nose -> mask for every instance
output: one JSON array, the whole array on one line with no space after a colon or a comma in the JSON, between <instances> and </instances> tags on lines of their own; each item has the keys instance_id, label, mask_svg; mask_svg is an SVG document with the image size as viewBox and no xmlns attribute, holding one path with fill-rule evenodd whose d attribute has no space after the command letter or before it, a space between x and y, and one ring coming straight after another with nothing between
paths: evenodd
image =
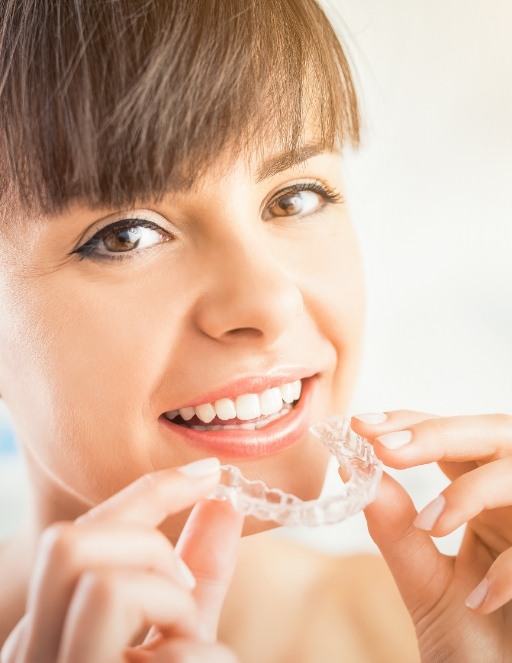
<instances>
[{"instance_id":1,"label":"nose","mask_svg":"<svg viewBox=\"0 0 512 663\"><path fill-rule=\"evenodd\" d=\"M201 332L216 340L224 342L256 341L260 343L270 344L281 336L304 310L304 300L300 289L295 281L262 238L258 241L230 240L219 241L217 237L216 247L209 253L204 269L205 285L195 311L195 322Z\"/></svg>"}]
</instances>

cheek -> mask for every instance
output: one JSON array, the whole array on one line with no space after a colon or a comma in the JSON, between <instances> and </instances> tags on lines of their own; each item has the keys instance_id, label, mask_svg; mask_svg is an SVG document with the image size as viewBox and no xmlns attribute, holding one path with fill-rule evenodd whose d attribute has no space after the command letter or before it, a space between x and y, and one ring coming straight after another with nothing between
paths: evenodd
<instances>
[{"instance_id":1,"label":"cheek","mask_svg":"<svg viewBox=\"0 0 512 663\"><path fill-rule=\"evenodd\" d=\"M151 410L151 396L181 334L180 315L161 287L155 287L155 280L125 279L115 284L95 283L62 271L60 275L44 276L27 287L17 284L17 296L9 301L9 315L2 317L0 332L1 351L0 386L14 421L20 442L52 473L87 500L94 502L118 489L144 472L154 469L153 458L156 418Z\"/></svg>"},{"instance_id":2,"label":"cheek","mask_svg":"<svg viewBox=\"0 0 512 663\"><path fill-rule=\"evenodd\" d=\"M336 365L331 376L332 395L331 410L335 412L346 411L354 386L361 358L365 316L365 291L362 258L356 238L350 223L346 219L336 231L325 235L317 240L314 244L310 243L310 250L303 260L304 267L301 286L307 306L322 336L327 339L336 352Z\"/></svg>"}]
</instances>

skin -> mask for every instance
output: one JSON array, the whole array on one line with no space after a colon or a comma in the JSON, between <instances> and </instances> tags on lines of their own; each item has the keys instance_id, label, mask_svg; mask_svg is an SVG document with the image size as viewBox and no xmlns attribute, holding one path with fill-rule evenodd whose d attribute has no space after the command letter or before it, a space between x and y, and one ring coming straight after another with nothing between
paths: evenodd
<instances>
[{"instance_id":1,"label":"skin","mask_svg":"<svg viewBox=\"0 0 512 663\"><path fill-rule=\"evenodd\" d=\"M358 366L364 302L360 257L345 205L329 204L298 222L296 217L262 220L262 208L273 193L295 181L323 181L342 192L340 158L325 153L256 184L259 163L217 167L189 193L169 195L157 205L140 205L137 213L176 235L175 241L157 242L156 232L144 230L146 241L154 242L131 261L81 260L73 252L85 232L85 242L102 226L123 218L123 213L77 207L56 218L31 220L9 235L0 255L3 271L0 293L2 309L0 391L13 417L17 434L38 492L38 530L61 518L74 518L145 473L199 459L205 454L164 431L159 418L162 413L196 400L200 395L248 374L264 374L278 365L305 366L318 374L312 421L345 409ZM304 445L297 450L244 466L244 473L300 494L310 482L319 483L326 459L318 459L317 445ZM291 460L312 471L296 481L289 467ZM184 522L168 523L166 533L175 541ZM320 195L312 194L317 208L321 205ZM317 270L318 255L327 268Z\"/></svg>"},{"instance_id":2,"label":"skin","mask_svg":"<svg viewBox=\"0 0 512 663\"><path fill-rule=\"evenodd\" d=\"M368 425L355 417L351 420L353 429L373 441L377 453L387 466L405 468L437 461L451 482L442 493L441 508L432 507L430 502L418 515L410 498L396 481L385 474L378 500L365 511L371 535L381 550L394 576L406 606L414 621L422 661L440 661L478 663L483 661L510 662L512 658L512 494L510 482L512 455L512 416L503 414L445 417L410 411L385 412L384 422ZM466 529L458 555L450 557L440 554L431 538L448 534L466 523ZM401 438L388 436L401 431ZM392 448L399 439L402 446Z\"/></svg>"},{"instance_id":3,"label":"skin","mask_svg":"<svg viewBox=\"0 0 512 663\"><path fill-rule=\"evenodd\" d=\"M0 302L4 313L0 325L0 390L12 416L34 488L34 512L29 529L5 554L17 558L21 550L38 550L30 587L31 605L8 645L5 661L55 661L91 661L114 653L91 651L76 659L84 634L109 622L104 615L98 625L91 596L114 596L113 605L131 605L135 596L118 598L120 582L112 578L113 566L142 572L138 594L152 596L146 569L154 561L126 559L128 532L118 533L125 543L110 544L108 531L89 534L100 538L96 546L82 543L89 535L71 523L94 506L105 502L109 522L118 523L116 503L107 500L139 477L202 459L205 453L162 430L161 413L195 401L199 395L249 374L264 374L279 366L297 366L317 375L310 423L346 407L357 370L364 306L361 260L342 194L340 155L321 153L258 181L263 165L257 161L218 164L186 194L170 194L156 204L141 203L136 210L94 210L77 205L55 218L5 219L1 252ZM326 459L309 437L276 456L242 463L244 473L306 497L321 486ZM145 249L138 249L130 260L80 259L76 252L103 226L135 215L158 225L162 231L144 229ZM181 511L209 491L203 490L185 505L169 502L169 513L135 520L136 528L159 528L204 577L204 552L196 561L193 552L199 533ZM338 192L339 202L329 204L324 196L311 192L297 195L298 214L273 214L268 201L292 182L321 182ZM211 570L222 597L227 585L226 550L240 528L236 517L227 520L213 511L209 528L216 529L220 562ZM173 615L145 613L136 624L154 623L165 628L164 646L184 637L188 647L196 646L199 636L187 622L185 629L174 608ZM13 626L23 599L25 578L5 578L11 607L3 606L4 624ZM41 622L49 591L70 625ZM120 616L118 651L134 638ZM54 543L35 544L48 527L59 520L67 525L44 536ZM99 560L80 552L82 547L102 551ZM217 622L221 601L216 599L209 620ZM263 526L257 521L247 523L246 532L256 531ZM182 593L175 604L191 612ZM54 632L49 647L44 632ZM55 588L61 585L69 589L61 595ZM100 568L104 576L89 579ZM316 268L321 255L325 269Z\"/></svg>"},{"instance_id":4,"label":"skin","mask_svg":"<svg viewBox=\"0 0 512 663\"><path fill-rule=\"evenodd\" d=\"M0 608L9 631L22 616L2 652L2 663L118 661L198 660L221 663L234 660L231 653L214 642L222 602L231 578L241 521L226 504L201 501L218 479L216 471L193 478L174 468L202 459L202 452L161 431L159 415L249 372L263 373L278 364L305 365L318 373L311 420L345 410L356 373L363 320L362 266L345 205L328 203L315 213L278 220L263 213L272 194L296 180L320 180L342 191L340 160L335 154L321 154L258 183L256 163L216 167L188 193L168 195L157 204L141 203L140 212L174 232L177 241L156 243L132 260L114 263L78 259L72 252L102 225L119 218L119 211L73 207L60 217L4 223L0 254L0 391L11 412L34 487L34 516L23 537L8 548L5 559L19 560L25 550L25 565L13 564L1 579L6 598ZM372 425L353 418L353 429L369 438L386 464L401 468L439 460L451 481L442 515L428 532L402 487L385 475L378 500L365 511L371 533L381 549L414 622L421 661L479 662L491 651L495 661L510 661L511 497L509 483L512 442L510 417L503 415L445 419L420 413L388 412L382 423ZM279 455L243 465L245 470L287 490L304 491L321 479L325 462L306 440ZM454 560L439 555L429 535L443 535L469 520L462 550ZM468 594L487 575L490 588L482 605L470 609L463 604ZM384 434L411 430L411 441L400 448L386 448ZM179 569L178 558L184 559L197 581L193 588ZM30 575L33 551L35 556L25 612L25 576ZM151 624L155 627L142 647L129 646L143 641ZM181 514L198 502L188 519ZM249 522L245 532L255 531L259 525ZM297 477L296 466L308 470Z\"/></svg>"}]
</instances>

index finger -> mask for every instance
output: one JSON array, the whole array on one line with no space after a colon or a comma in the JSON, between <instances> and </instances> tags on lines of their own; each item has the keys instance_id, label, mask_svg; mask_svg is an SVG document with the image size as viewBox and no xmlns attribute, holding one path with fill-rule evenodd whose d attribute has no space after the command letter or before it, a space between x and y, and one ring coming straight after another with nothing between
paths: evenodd
<instances>
[{"instance_id":1,"label":"index finger","mask_svg":"<svg viewBox=\"0 0 512 663\"><path fill-rule=\"evenodd\" d=\"M377 454L385 464L398 469L434 462L453 462L463 464L476 461L487 462L512 455L512 416L505 414L487 414L485 415L474 415L430 418L418 422L377 433L373 439Z\"/></svg>"},{"instance_id":2,"label":"index finger","mask_svg":"<svg viewBox=\"0 0 512 663\"><path fill-rule=\"evenodd\" d=\"M209 493L219 481L220 461L216 458L206 458L177 468L169 468L146 474L142 476L111 497L94 507L75 521L79 525L89 523L122 523L155 527L161 523L169 516L179 512L194 504Z\"/></svg>"}]
</instances>

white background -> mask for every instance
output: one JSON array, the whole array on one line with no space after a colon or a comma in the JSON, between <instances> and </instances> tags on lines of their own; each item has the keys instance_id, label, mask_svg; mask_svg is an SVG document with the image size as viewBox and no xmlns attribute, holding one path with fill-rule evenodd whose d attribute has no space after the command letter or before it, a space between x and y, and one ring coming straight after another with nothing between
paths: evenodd
<instances>
[{"instance_id":1,"label":"white background","mask_svg":"<svg viewBox=\"0 0 512 663\"><path fill-rule=\"evenodd\" d=\"M506 0L324 0L325 5L343 19L342 31L359 80L365 126L362 150L346 159L348 197L364 254L368 289L368 322L364 365L352 408L353 412L373 412L404 408L447 415L512 411L512 39L512 4ZM361 516L338 526L288 534L325 549L340 552L372 548ZM424 468L399 474L419 508L434 498L446 482L437 468ZM458 535L439 542L440 549L453 551Z\"/></svg>"},{"instance_id":2,"label":"white background","mask_svg":"<svg viewBox=\"0 0 512 663\"><path fill-rule=\"evenodd\" d=\"M512 4L504 0L324 0L343 18L345 43L353 61L362 94L364 134L362 150L347 158L347 191L355 224L363 249L368 284L368 318L366 350L361 377L352 410L359 412L406 408L442 414L512 411L512 39ZM311 531L285 533L336 553L371 548L361 516L338 526ZM1 459L0 474L1 535L14 526L23 497L22 478L17 466ZM433 498L445 483L432 467L399 474L419 506ZM449 551L454 542L440 543Z\"/></svg>"}]
</instances>

